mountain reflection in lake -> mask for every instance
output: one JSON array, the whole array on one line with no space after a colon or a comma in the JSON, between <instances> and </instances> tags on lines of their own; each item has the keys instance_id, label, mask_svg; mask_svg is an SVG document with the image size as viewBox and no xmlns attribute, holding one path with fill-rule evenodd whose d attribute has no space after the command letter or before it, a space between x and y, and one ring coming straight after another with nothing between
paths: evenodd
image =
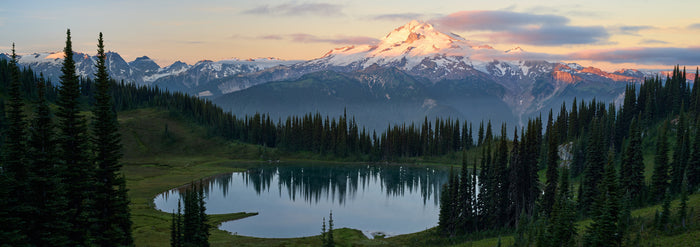
<instances>
[{"instance_id":1,"label":"mountain reflection in lake","mask_svg":"<svg viewBox=\"0 0 700 247\"><path fill-rule=\"evenodd\" d=\"M223 223L220 228L239 235L281 238L319 235L323 217L328 217L329 211L333 211L335 228L347 227L361 230L366 233L380 232L392 235L416 232L436 225L438 216L440 188L448 179L448 170L413 166L363 165L294 165L269 166L265 165L250 169L246 172L221 175L205 180L206 205L208 214L217 214L239 212L259 212L259 215L240 220ZM180 192L189 186L185 186L159 195L155 199L156 208L168 212L176 211Z\"/></svg>"}]
</instances>

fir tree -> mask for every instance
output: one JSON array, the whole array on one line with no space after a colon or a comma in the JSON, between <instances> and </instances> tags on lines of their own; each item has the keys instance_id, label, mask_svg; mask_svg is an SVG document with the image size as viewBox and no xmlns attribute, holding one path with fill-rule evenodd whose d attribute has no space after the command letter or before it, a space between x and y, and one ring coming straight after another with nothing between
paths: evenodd
<instances>
[{"instance_id":1,"label":"fir tree","mask_svg":"<svg viewBox=\"0 0 700 247\"><path fill-rule=\"evenodd\" d=\"M124 179L119 179L118 174L122 165L118 162L121 157L121 144L116 115L113 109L110 91L111 85L105 64L106 55L105 54L102 33L99 33L95 79L96 92L94 97L95 101L93 112L93 130L94 136L91 141L95 151L95 205L98 205L94 233L93 232L94 241L101 246L133 245L128 205L128 199L124 191L120 191L121 184L125 183ZM127 201L118 201L125 198Z\"/></svg>"},{"instance_id":2,"label":"fir tree","mask_svg":"<svg viewBox=\"0 0 700 247\"><path fill-rule=\"evenodd\" d=\"M71 246L88 245L90 224L92 199L94 184L94 169L88 154L88 137L85 117L81 115L81 104L79 100L81 93L73 55L70 30L68 30L64 52L65 56L63 63L61 79L61 86L59 90L57 118L59 133L57 140L59 149L58 158L61 168L62 182L65 186L66 195L68 202L67 212L70 225L68 235Z\"/></svg>"}]
</instances>

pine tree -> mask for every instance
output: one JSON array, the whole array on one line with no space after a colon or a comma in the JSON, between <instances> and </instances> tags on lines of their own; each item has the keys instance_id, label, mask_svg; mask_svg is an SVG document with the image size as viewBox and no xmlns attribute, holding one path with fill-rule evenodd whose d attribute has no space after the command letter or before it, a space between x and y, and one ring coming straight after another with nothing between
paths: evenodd
<instances>
[{"instance_id":1,"label":"pine tree","mask_svg":"<svg viewBox=\"0 0 700 247\"><path fill-rule=\"evenodd\" d=\"M68 29L64 52L65 56L63 63L61 79L61 86L59 90L57 118L59 133L57 140L59 149L58 158L61 169L62 181L65 186L66 195L68 202L67 212L70 225L68 235L71 246L89 245L89 232L92 207L92 199L94 184L94 169L88 154L88 137L85 117L81 115L81 104L79 100L81 94L78 76L76 74L75 62L73 56L71 37Z\"/></svg>"},{"instance_id":2,"label":"pine tree","mask_svg":"<svg viewBox=\"0 0 700 247\"><path fill-rule=\"evenodd\" d=\"M99 33L95 79L96 92L94 97L95 101L93 112L93 130L94 136L91 140L95 151L95 205L100 205L97 211L94 233L93 232L94 241L101 246L132 245L133 241L131 234L130 214L128 207L128 201L118 201L126 196L126 194L118 195L121 184L125 183L124 179L119 179L118 174L122 165L118 162L121 157L121 138L118 132L118 126L116 114L113 110L112 101L110 93L111 84L105 63L106 56L105 54L102 33ZM122 226L119 222L128 224ZM128 227L128 229L121 228Z\"/></svg>"},{"instance_id":3,"label":"pine tree","mask_svg":"<svg viewBox=\"0 0 700 247\"><path fill-rule=\"evenodd\" d=\"M27 217L29 213L35 210L26 200L34 196L29 190L29 195L25 194L28 186L27 181L29 177L29 171L25 165L27 160L25 155L26 145L26 130L25 115L23 110L24 104L21 95L20 71L17 65L17 58L13 44L10 65L11 75L11 79L8 91L9 101L7 107L7 128L3 134L5 138L2 148L2 178L3 194L7 193L1 200L0 218L3 222L0 227L0 236L4 243L13 246L27 245L27 231L31 219Z\"/></svg>"},{"instance_id":4,"label":"pine tree","mask_svg":"<svg viewBox=\"0 0 700 247\"><path fill-rule=\"evenodd\" d=\"M656 147L654 170L652 175L651 194L654 198L653 197L654 201L660 201L664 198L664 194L667 192L669 175L668 174L669 167L668 166L668 147L666 134L667 130L668 121L666 121L661 128L657 137L657 149Z\"/></svg>"}]
</instances>

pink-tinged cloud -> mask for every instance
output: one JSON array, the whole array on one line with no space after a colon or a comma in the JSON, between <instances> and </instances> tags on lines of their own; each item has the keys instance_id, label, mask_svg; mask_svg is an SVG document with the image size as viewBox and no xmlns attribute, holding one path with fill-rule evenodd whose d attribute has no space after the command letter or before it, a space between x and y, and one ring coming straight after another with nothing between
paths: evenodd
<instances>
[{"instance_id":1,"label":"pink-tinged cloud","mask_svg":"<svg viewBox=\"0 0 700 247\"><path fill-rule=\"evenodd\" d=\"M493 31L482 36L489 38L492 42L507 43L526 44L542 46L552 46L572 44L593 44L606 42L610 36L607 30L601 26L572 26L568 25L569 19L563 16L551 15L543 15L513 12L509 11L461 11L431 20L443 29L458 31Z\"/></svg>"},{"instance_id":2,"label":"pink-tinged cloud","mask_svg":"<svg viewBox=\"0 0 700 247\"><path fill-rule=\"evenodd\" d=\"M632 63L657 65L655 64L668 65L684 64L693 65L700 65L700 47L678 48L669 47L663 48L655 48L639 47L637 48L611 49L599 50L590 50L577 52L569 54L568 57L573 60L587 60L608 62L615 63Z\"/></svg>"},{"instance_id":3,"label":"pink-tinged cloud","mask_svg":"<svg viewBox=\"0 0 700 247\"><path fill-rule=\"evenodd\" d=\"M341 5L325 3L304 3L300 4L292 3L284 4L271 6L267 5L261 6L243 11L244 14L263 15L271 15L294 16L316 15L323 16L334 16L343 15Z\"/></svg>"},{"instance_id":4,"label":"pink-tinged cloud","mask_svg":"<svg viewBox=\"0 0 700 247\"><path fill-rule=\"evenodd\" d=\"M374 44L378 43L379 39L369 37L361 36L347 36L341 35L335 36L331 38L327 38L319 37L314 35L302 33L298 33L294 34L290 34L289 37L293 42L306 43L328 43L344 45L353 45L370 44Z\"/></svg>"}]
</instances>

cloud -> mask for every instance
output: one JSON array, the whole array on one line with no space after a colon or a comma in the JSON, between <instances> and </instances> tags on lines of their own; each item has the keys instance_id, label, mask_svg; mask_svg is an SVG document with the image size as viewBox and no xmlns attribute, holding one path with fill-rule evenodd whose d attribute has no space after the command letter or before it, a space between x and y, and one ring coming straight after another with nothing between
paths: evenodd
<instances>
[{"instance_id":1,"label":"cloud","mask_svg":"<svg viewBox=\"0 0 700 247\"><path fill-rule=\"evenodd\" d=\"M605 42L609 36L606 30L601 27L586 27L564 26L543 26L545 27L526 29L520 29L483 35L495 42L526 44L542 46L554 46L568 44L592 44Z\"/></svg>"},{"instance_id":2,"label":"cloud","mask_svg":"<svg viewBox=\"0 0 700 247\"><path fill-rule=\"evenodd\" d=\"M700 29L700 23L695 23L690 25L686 28L689 29Z\"/></svg>"},{"instance_id":3,"label":"cloud","mask_svg":"<svg viewBox=\"0 0 700 247\"><path fill-rule=\"evenodd\" d=\"M650 39L649 39L645 39L641 41L640 40L639 44L667 44L670 43L662 40Z\"/></svg>"},{"instance_id":4,"label":"cloud","mask_svg":"<svg viewBox=\"0 0 700 247\"><path fill-rule=\"evenodd\" d=\"M432 21L441 28L459 31L488 31L492 32L480 35L488 38L493 42L501 42L536 45L541 46L551 46L573 44L597 44L606 42L610 36L607 30L601 26L572 26L568 25L570 20L567 17L555 15L545 15L513 12L509 11L462 11L436 18Z\"/></svg>"},{"instance_id":5,"label":"cloud","mask_svg":"<svg viewBox=\"0 0 700 247\"><path fill-rule=\"evenodd\" d=\"M309 34L301 33L294 34L290 34L289 37L293 42L306 43L324 43L341 44L345 45L350 44L356 45L363 44L376 44L378 41L378 39L369 37L361 36L350 36L338 35L331 38L324 38Z\"/></svg>"},{"instance_id":6,"label":"cloud","mask_svg":"<svg viewBox=\"0 0 700 247\"><path fill-rule=\"evenodd\" d=\"M700 65L700 47L678 48L669 47L661 48L650 48L643 47L639 48L610 49L600 50L590 50L577 52L569 54L568 57L575 60L584 60L601 61L615 63L625 63L648 64L654 65L658 64L665 65L686 64L691 65Z\"/></svg>"},{"instance_id":7,"label":"cloud","mask_svg":"<svg viewBox=\"0 0 700 247\"><path fill-rule=\"evenodd\" d=\"M496 31L509 30L530 25L564 25L570 21L566 17L551 15L541 15L503 11L460 11L441 17L434 19L433 22L442 27L455 30L468 31L486 30L491 31Z\"/></svg>"},{"instance_id":8,"label":"cloud","mask_svg":"<svg viewBox=\"0 0 700 247\"><path fill-rule=\"evenodd\" d=\"M639 36L639 32L643 30L653 29L656 27L650 26L622 26L618 27L612 28L613 31L618 34L625 35Z\"/></svg>"},{"instance_id":9,"label":"cloud","mask_svg":"<svg viewBox=\"0 0 700 247\"><path fill-rule=\"evenodd\" d=\"M303 4L287 3L289 4L284 4L272 6L267 5L261 6L243 11L242 14L263 15L271 15L294 16L316 15L321 16L332 16L343 15L341 5L325 3L301 3Z\"/></svg>"},{"instance_id":10,"label":"cloud","mask_svg":"<svg viewBox=\"0 0 700 247\"><path fill-rule=\"evenodd\" d=\"M423 14L415 13L397 13L395 14L387 14L374 16L372 19L375 20L381 20L400 21L406 21L410 20L419 19L423 16Z\"/></svg>"},{"instance_id":11,"label":"cloud","mask_svg":"<svg viewBox=\"0 0 700 247\"><path fill-rule=\"evenodd\" d=\"M257 37L260 39L275 40L280 40L284 39L284 37L280 35L277 35L273 34L271 35L266 35Z\"/></svg>"}]
</instances>

